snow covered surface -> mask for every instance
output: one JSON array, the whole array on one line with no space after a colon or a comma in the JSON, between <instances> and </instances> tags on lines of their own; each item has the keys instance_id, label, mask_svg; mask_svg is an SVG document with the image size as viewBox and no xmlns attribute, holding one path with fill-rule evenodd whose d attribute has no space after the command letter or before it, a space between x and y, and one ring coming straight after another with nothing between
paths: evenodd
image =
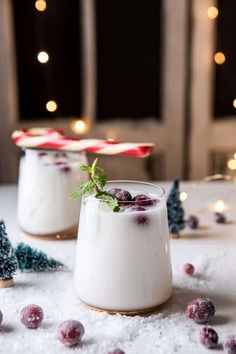
<instances>
[{"instance_id":1,"label":"snow covered surface","mask_svg":"<svg viewBox=\"0 0 236 354\"><path fill-rule=\"evenodd\" d=\"M205 184L181 183L181 190L188 193L188 197L184 204L188 214L193 213L199 216L201 226L199 230L194 231L186 230L181 239L171 241L172 262L173 270L173 296L168 302L160 307L159 311L151 315L130 317L117 315L111 316L105 313L94 312L82 306L76 296L73 285L73 272L76 241L41 241L21 235L16 224L16 187L10 186L0 187L0 217L5 219L8 232L13 244L22 241L41 249L66 264L70 270L49 273L31 274L18 274L15 278L15 287L7 289L0 289L0 308L4 315L3 323L0 329L0 353L7 354L15 353L30 354L45 353L49 354L60 353L89 353L105 354L112 349L118 347L124 350L126 354L154 354L171 353L196 354L210 352L199 343L199 331L201 326L193 323L185 318L184 310L188 301L196 297L203 296L211 297L214 301L216 306L216 315L211 324L218 332L221 343L226 334L236 334L236 206L236 186L231 183L222 182ZM81 346L74 348L65 348L55 337L55 331L60 322L67 319L76 319L84 323L85 333ZM30 303L34 303L39 305L44 309L45 317L41 327L36 330L27 329L20 323L19 314L21 308ZM215 224L212 213L207 206L218 199L223 199L227 204L227 217L231 222L226 225ZM182 267L185 262L192 262L197 270L193 278L182 274ZM163 183L169 190L170 184Z\"/></svg>"}]
</instances>

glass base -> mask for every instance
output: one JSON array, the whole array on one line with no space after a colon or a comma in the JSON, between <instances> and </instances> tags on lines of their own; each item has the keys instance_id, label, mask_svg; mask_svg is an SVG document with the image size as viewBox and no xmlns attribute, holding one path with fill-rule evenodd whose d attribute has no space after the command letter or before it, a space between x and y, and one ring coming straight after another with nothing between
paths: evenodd
<instances>
[{"instance_id":1,"label":"glass base","mask_svg":"<svg viewBox=\"0 0 236 354\"><path fill-rule=\"evenodd\" d=\"M98 307L93 306L86 303L82 301L81 302L84 306L92 310L99 312L104 312L109 314L112 315L121 314L119 315L134 316L139 315L150 314L155 312L165 303L170 299L168 297L163 303L147 308L135 310L116 310L106 309Z\"/></svg>"},{"instance_id":2,"label":"glass base","mask_svg":"<svg viewBox=\"0 0 236 354\"><path fill-rule=\"evenodd\" d=\"M64 240L73 239L77 238L78 225L76 225L72 227L55 233L45 234L34 234L27 231L20 227L21 230L24 235L29 236L43 240Z\"/></svg>"}]
</instances>

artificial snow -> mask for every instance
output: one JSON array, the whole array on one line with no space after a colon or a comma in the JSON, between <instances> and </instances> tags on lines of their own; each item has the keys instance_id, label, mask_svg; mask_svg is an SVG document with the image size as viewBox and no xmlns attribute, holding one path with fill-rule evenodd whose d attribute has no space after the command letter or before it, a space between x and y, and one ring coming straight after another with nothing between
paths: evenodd
<instances>
[{"instance_id":1,"label":"artificial snow","mask_svg":"<svg viewBox=\"0 0 236 354\"><path fill-rule=\"evenodd\" d=\"M81 304L75 293L73 285L73 262L69 256L61 260L69 265L71 270L46 273L20 274L15 277L15 287L0 290L0 307L4 317L0 332L0 353L35 353L66 353L73 352L91 354L89 353L105 354L111 349L119 347L127 354L149 353L147 354L185 353L186 349L193 351L192 349L205 350L198 341L200 326L185 318L185 307L189 300L204 295L209 296L207 289L214 289L217 283L215 278L217 262L226 256L223 252L208 257L200 256L190 261L196 266L196 275L192 277L187 276L183 273L181 262L173 262L173 275L174 285L172 298L155 313L150 315L132 317L119 315L109 315L105 313L92 311ZM61 322L68 319L75 319L81 321L86 329L81 345L74 348L66 348L55 337L56 328ZM25 328L20 322L20 310L25 306L32 303L37 304L43 308L45 317L41 327L35 330ZM73 253L75 242L70 242L67 246L67 254Z\"/></svg>"}]
</instances>

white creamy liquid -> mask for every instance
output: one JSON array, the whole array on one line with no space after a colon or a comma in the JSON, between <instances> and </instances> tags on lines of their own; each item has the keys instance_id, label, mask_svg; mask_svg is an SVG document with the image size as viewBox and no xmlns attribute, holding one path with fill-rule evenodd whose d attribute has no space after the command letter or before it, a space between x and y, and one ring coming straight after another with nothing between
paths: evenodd
<instances>
[{"instance_id":1,"label":"white creamy liquid","mask_svg":"<svg viewBox=\"0 0 236 354\"><path fill-rule=\"evenodd\" d=\"M86 163L86 158L84 154L63 152L26 149L25 154L21 159L20 164L18 198L18 221L21 228L27 233L37 235L44 235L58 233L69 228L74 227L78 224L79 207L80 205L79 200L73 201L69 200L70 195L73 190L87 176L78 168L82 163Z\"/></svg>"},{"instance_id":2,"label":"white creamy liquid","mask_svg":"<svg viewBox=\"0 0 236 354\"><path fill-rule=\"evenodd\" d=\"M170 297L172 284L169 248L169 236L166 205L164 200L159 200L155 206L147 207L145 211L121 212L115 213L109 209L107 205L92 197L88 197L83 200L83 206L81 210L76 262L75 285L78 296L84 302L95 307L110 310L130 311L152 307L162 303ZM137 224L137 215L143 215L149 221L145 224Z\"/></svg>"}]
</instances>

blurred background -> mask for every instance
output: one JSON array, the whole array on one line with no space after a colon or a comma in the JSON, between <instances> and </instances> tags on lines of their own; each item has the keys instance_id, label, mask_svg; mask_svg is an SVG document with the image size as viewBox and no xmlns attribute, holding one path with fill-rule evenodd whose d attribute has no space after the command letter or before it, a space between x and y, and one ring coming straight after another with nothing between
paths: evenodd
<instances>
[{"instance_id":1,"label":"blurred background","mask_svg":"<svg viewBox=\"0 0 236 354\"><path fill-rule=\"evenodd\" d=\"M125 178L145 180L167 180L178 176L183 179L200 179L213 174L224 174L234 176L236 169L236 47L234 36L236 28L236 0L144 0L115 1L105 0L0 0L0 183L17 182L19 150L12 144L10 136L15 128L42 126L62 128L69 135L81 138L102 138L133 142L152 142L156 144L153 154L145 159L105 156L99 159L111 178Z\"/></svg>"}]
</instances>

